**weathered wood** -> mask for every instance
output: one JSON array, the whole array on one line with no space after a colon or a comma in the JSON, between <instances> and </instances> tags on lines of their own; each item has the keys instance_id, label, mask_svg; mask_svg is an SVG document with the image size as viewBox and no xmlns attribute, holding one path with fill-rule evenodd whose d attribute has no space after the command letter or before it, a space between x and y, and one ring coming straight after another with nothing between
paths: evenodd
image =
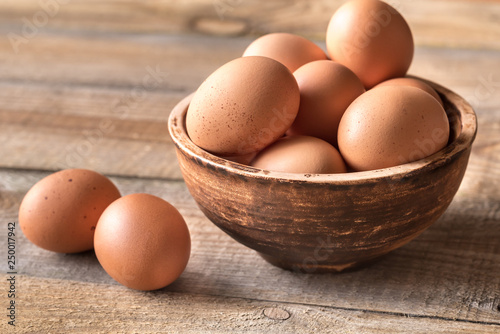
<instances>
[{"instance_id":1,"label":"weathered wood","mask_svg":"<svg viewBox=\"0 0 500 334\"><path fill-rule=\"evenodd\" d=\"M195 90L205 77L219 66L241 53L246 42L239 41L241 51L232 46L229 52L222 46L227 44L226 40L184 39L174 37L139 38L135 43L128 40L114 43L106 38L99 39L41 36L27 45L28 53L19 56L9 51L5 41L0 42L0 70L2 74L0 96L2 103L0 114L0 142L4 143L0 162L1 166L52 170L70 167L91 168L105 173L180 178L166 123L170 110L182 97ZM214 44L218 47L202 61L195 60ZM39 55L45 55L42 65ZM69 52L61 53L62 48Z\"/></svg>"},{"instance_id":2,"label":"weathered wood","mask_svg":"<svg viewBox=\"0 0 500 334\"><path fill-rule=\"evenodd\" d=\"M223 332L412 333L497 333L500 329L500 113L500 19L500 0L450 0L392 1L407 18L418 46L410 72L444 85L466 98L477 110L479 129L463 184L445 215L418 238L365 269L339 274L308 275L277 269L215 227L199 210L181 180L166 122L171 108L220 65L240 55L255 36L272 31L289 31L315 39L321 44L330 14L343 0L243 1L236 0L152 1L5 0L0 2L0 207L0 246L2 279L6 278L7 222L17 220L17 210L25 192L49 171L69 167L91 168L111 175L123 194L146 192L162 197L178 207L191 229L193 247L191 260L180 279L161 291L146 293L130 290L113 281L99 265L93 252L71 255L55 254L33 246L17 228L18 333L115 332ZM43 3L60 3L45 23ZM0 324L0 332L12 332L4 316ZM0 301L4 308L8 301L6 289L2 291ZM13 45L10 32L24 39Z\"/></svg>"},{"instance_id":3,"label":"weathered wood","mask_svg":"<svg viewBox=\"0 0 500 334\"><path fill-rule=\"evenodd\" d=\"M6 40L0 40L0 102L0 140L3 144L0 151L0 166L6 167L51 170L72 167L90 168L108 174L181 179L172 144L168 135L166 122L171 109L181 99L197 88L204 78L222 64L240 55L251 39L231 39L214 37L176 36L135 37L131 35L94 37L42 34L25 46L27 52L17 55L10 51ZM475 145L480 146L483 139L493 146L496 137L480 135L487 128L498 128L500 99L499 67L500 51L468 50L458 52L449 49L433 48L417 48L415 58L410 72L444 85L462 95L474 106L480 118L480 131ZM158 66L158 81L150 80L148 85L143 84L144 78L151 79ZM482 115L488 118L482 125Z\"/></svg>"},{"instance_id":4,"label":"weathered wood","mask_svg":"<svg viewBox=\"0 0 500 334\"><path fill-rule=\"evenodd\" d=\"M46 30L64 30L77 32L98 33L105 31L152 33L198 33L228 36L259 35L270 32L286 31L323 40L331 14L345 1L337 0L308 1L304 0L255 1L237 0L158 1L151 0L138 2L131 0L107 1L93 1L91 6L87 1L47 0L42 3L55 3L52 7L42 6L38 0L9 0L0 2L0 29L6 33L11 32L23 37L23 26L34 25L34 37L27 33L27 39L36 38L37 31ZM418 45L435 45L453 47L482 47L496 49L500 49L500 6L498 0L483 1L463 0L459 1L435 0L412 1L402 0L390 0L389 2L401 12L409 23Z\"/></svg>"},{"instance_id":5,"label":"weathered wood","mask_svg":"<svg viewBox=\"0 0 500 334\"><path fill-rule=\"evenodd\" d=\"M30 292L20 295L17 324L17 332L28 333L107 333L114 332L141 333L311 333L402 333L450 333L485 334L498 332L498 326L436 318L427 318L415 317L410 314L393 314L289 303L284 303L254 299L224 297L198 294L189 292L179 293L168 288L158 291L147 293L131 290L121 286L100 283L96 284L78 281L19 276L19 284L21 291ZM0 326L0 330L12 330L3 321ZM382 329L380 323L385 324Z\"/></svg>"},{"instance_id":6,"label":"weathered wood","mask_svg":"<svg viewBox=\"0 0 500 334\"><path fill-rule=\"evenodd\" d=\"M119 286L99 283L95 284L69 280L49 279L24 276L19 276L20 288L31 293L22 295L19 299L17 332L28 333L108 333L112 332L143 333L259 333L267 332L274 333L399 333L404 329L405 333L497 333L499 326L472 323L435 318L423 318L402 314L389 314L382 312L368 312L331 307L274 302L255 299L236 298L173 292L168 288L158 291L147 293L132 290ZM11 329L2 321L0 329L5 330Z\"/></svg>"},{"instance_id":7,"label":"weathered wood","mask_svg":"<svg viewBox=\"0 0 500 334\"><path fill-rule=\"evenodd\" d=\"M178 281L165 290L182 294L192 294L241 298L251 300L281 303L293 303L365 312L386 313L426 318L455 319L465 323L476 322L500 326L500 275L500 227L500 192L500 179L497 174L472 167L466 174L463 186L443 217L415 240L370 266L360 270L338 274L309 275L282 270L267 263L253 251L237 243L209 222L195 205L183 182L151 179L112 177L122 193L147 192L164 198L177 207L185 218L192 235L192 255L186 270ZM19 274L36 281L43 278L61 280L52 303L60 299L72 282L89 283L88 287L104 285L118 286L99 265L93 252L71 255L56 254L38 248L25 239L18 226L18 244ZM16 221L18 206L25 192L39 179L48 173L22 171L0 170L1 189L0 221ZM24 288L20 279L20 294L28 296L36 303L38 288ZM0 249L6 249L6 227L0 230ZM158 315L146 308L142 316L149 319ZM85 298L86 290L82 290L72 297ZM0 269L5 272L3 261ZM113 299L112 293L105 298ZM195 307L189 304L185 308Z\"/></svg>"}]
</instances>

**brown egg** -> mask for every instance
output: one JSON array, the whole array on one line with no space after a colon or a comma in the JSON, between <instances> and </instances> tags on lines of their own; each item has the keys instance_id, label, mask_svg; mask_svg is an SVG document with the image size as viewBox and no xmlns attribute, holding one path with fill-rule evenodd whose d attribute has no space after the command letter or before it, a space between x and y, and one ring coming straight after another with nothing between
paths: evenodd
<instances>
[{"instance_id":1,"label":"brown egg","mask_svg":"<svg viewBox=\"0 0 500 334\"><path fill-rule=\"evenodd\" d=\"M324 51L317 45L311 41L303 37L288 33L270 33L259 38L254 41L248 46L243 55L244 57L249 56L265 56L276 60L283 64L292 72L293 72L301 66L309 62L317 60L324 60L328 59Z\"/></svg>"},{"instance_id":2,"label":"brown egg","mask_svg":"<svg viewBox=\"0 0 500 334\"><path fill-rule=\"evenodd\" d=\"M360 95L365 92L364 86L356 75L346 67L336 62L328 60L321 60L308 63L304 65L294 72L295 77L299 86L300 94L300 102L299 111L295 120L291 127L286 133L290 135L308 135L323 139L335 146L337 145L337 131L338 125L343 114L352 101Z\"/></svg>"},{"instance_id":3,"label":"brown egg","mask_svg":"<svg viewBox=\"0 0 500 334\"><path fill-rule=\"evenodd\" d=\"M405 75L412 61L414 49L413 37L408 24L398 11L386 3L378 0L351 0L342 5L333 15L327 28L326 43L328 52L332 59L350 68L361 80L366 88L370 88L383 81L396 77L401 77Z\"/></svg>"},{"instance_id":4,"label":"brown egg","mask_svg":"<svg viewBox=\"0 0 500 334\"><path fill-rule=\"evenodd\" d=\"M259 153L252 162L251 165L257 168L273 171L295 173L321 174L342 173L346 172L346 167L344 162L338 151L332 145L321 139L308 136L288 136L280 139Z\"/></svg>"},{"instance_id":5,"label":"brown egg","mask_svg":"<svg viewBox=\"0 0 500 334\"><path fill-rule=\"evenodd\" d=\"M95 235L95 251L100 264L111 277L120 283L130 288L144 291L160 289L170 284L182 274L189 260L191 246L189 230L183 218L176 208L161 198L147 194L140 193L125 196L112 203L103 213L98 223Z\"/></svg>"},{"instance_id":6,"label":"brown egg","mask_svg":"<svg viewBox=\"0 0 500 334\"><path fill-rule=\"evenodd\" d=\"M99 217L106 207L120 196L118 189L108 178L96 172L83 169L67 169L49 175L38 182L27 192L20 206L19 213L19 223L23 232L28 239L36 245L47 250L63 253L71 253L80 252L92 249L94 234Z\"/></svg>"},{"instance_id":7,"label":"brown egg","mask_svg":"<svg viewBox=\"0 0 500 334\"><path fill-rule=\"evenodd\" d=\"M212 153L222 156L239 156L259 151L282 136L294 121L298 111L300 95L297 83L291 72L284 65L270 58L256 56L239 58L225 64L209 76L196 91L189 106L186 117L186 127L188 135L195 144Z\"/></svg>"},{"instance_id":8,"label":"brown egg","mask_svg":"<svg viewBox=\"0 0 500 334\"><path fill-rule=\"evenodd\" d=\"M440 97L437 93L431 86L420 80L416 78L408 77L402 77L400 78L396 78L387 80L382 82L375 87L387 86L394 85L400 85L416 87L421 89L432 95L442 106L443 103Z\"/></svg>"},{"instance_id":9,"label":"brown egg","mask_svg":"<svg viewBox=\"0 0 500 334\"><path fill-rule=\"evenodd\" d=\"M374 88L361 95L351 104L344 114L339 125L338 136L339 149L347 164L355 170L361 171L378 169L406 163L424 158L438 151L447 145L449 134L449 125L446 113L437 100L419 88L407 86L384 86Z\"/></svg>"}]
</instances>

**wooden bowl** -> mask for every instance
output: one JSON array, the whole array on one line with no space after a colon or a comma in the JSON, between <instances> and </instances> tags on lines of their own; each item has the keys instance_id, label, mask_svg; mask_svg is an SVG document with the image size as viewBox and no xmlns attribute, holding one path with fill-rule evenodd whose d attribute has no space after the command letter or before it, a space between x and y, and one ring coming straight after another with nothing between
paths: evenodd
<instances>
[{"instance_id":1,"label":"wooden bowl","mask_svg":"<svg viewBox=\"0 0 500 334\"><path fill-rule=\"evenodd\" d=\"M462 98L444 87L427 82L437 90L443 101L450 123L450 140L445 148L429 157L418 161L394 167L370 171L339 174L308 174L273 172L242 165L210 154L194 144L188 136L185 127L185 116L192 95L185 98L173 109L169 118L169 132L176 146L177 156L186 185L202 211L212 222L237 241L257 251L267 261L282 268L311 272L339 271L369 262L407 243L420 234L438 219L448 207L459 187L466 169L472 145L477 129L476 116L470 105Z\"/></svg>"}]
</instances>

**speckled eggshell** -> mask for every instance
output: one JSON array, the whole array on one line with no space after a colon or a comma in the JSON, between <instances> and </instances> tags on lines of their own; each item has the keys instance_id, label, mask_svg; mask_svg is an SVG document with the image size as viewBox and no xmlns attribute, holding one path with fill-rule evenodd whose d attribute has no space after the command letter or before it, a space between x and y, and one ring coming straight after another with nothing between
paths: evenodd
<instances>
[{"instance_id":1,"label":"speckled eggshell","mask_svg":"<svg viewBox=\"0 0 500 334\"><path fill-rule=\"evenodd\" d=\"M74 253L89 250L93 248L94 233L100 216L107 206L120 197L120 193L114 184L106 177L94 171L82 169L67 169L49 175L38 182L27 192L19 208L19 224L25 236L36 245L47 250L62 253Z\"/></svg>"},{"instance_id":2,"label":"speckled eggshell","mask_svg":"<svg viewBox=\"0 0 500 334\"><path fill-rule=\"evenodd\" d=\"M313 42L303 37L289 33L271 33L262 36L252 42L244 52L243 56L263 56L271 58L278 61L283 64L292 72L308 62L319 60L324 60L328 59L324 51L317 45Z\"/></svg>"},{"instance_id":3,"label":"speckled eggshell","mask_svg":"<svg viewBox=\"0 0 500 334\"><path fill-rule=\"evenodd\" d=\"M257 168L271 171L295 173L318 174L323 174L342 173L346 172L346 167L344 162L337 149L327 142L321 139L309 136L288 136L280 139L259 153L252 162L251 165Z\"/></svg>"},{"instance_id":4,"label":"speckled eggshell","mask_svg":"<svg viewBox=\"0 0 500 334\"><path fill-rule=\"evenodd\" d=\"M348 165L353 169L359 171L372 170L399 165L427 157L445 147L449 138L449 122L445 111L438 101L429 94L418 88L407 86L385 86L371 89L356 99L345 112L340 123L338 133L338 140L340 152Z\"/></svg>"},{"instance_id":5,"label":"speckled eggshell","mask_svg":"<svg viewBox=\"0 0 500 334\"><path fill-rule=\"evenodd\" d=\"M111 277L120 283L130 288L144 291L160 289L170 284L182 274L189 260L191 245L189 230L183 218L177 209L165 200L150 194L139 193L125 196L112 203L103 213L98 223L95 235L95 251L100 264Z\"/></svg>"},{"instance_id":6,"label":"speckled eggshell","mask_svg":"<svg viewBox=\"0 0 500 334\"><path fill-rule=\"evenodd\" d=\"M353 0L345 3L334 13L327 28L326 41L327 49L331 59L339 62L351 69L361 80L367 89L385 80L396 77L401 77L405 75L413 59L414 45L411 31L407 23L400 13L387 3L377 0Z\"/></svg>"},{"instance_id":7,"label":"speckled eggshell","mask_svg":"<svg viewBox=\"0 0 500 334\"><path fill-rule=\"evenodd\" d=\"M421 80L415 78L409 77L402 77L400 78L396 78L387 80L382 82L375 87L400 85L416 87L421 89L430 94L442 105L444 105L440 97L434 89L430 86Z\"/></svg>"},{"instance_id":8,"label":"speckled eggshell","mask_svg":"<svg viewBox=\"0 0 500 334\"><path fill-rule=\"evenodd\" d=\"M238 58L227 63L215 71L203 82L194 95L188 108L186 119L186 130L191 140L200 147L214 154L221 156L240 156L259 151L282 136L293 122L298 112L300 96L298 85L292 74L284 65L270 58L256 56Z\"/></svg>"},{"instance_id":9,"label":"speckled eggshell","mask_svg":"<svg viewBox=\"0 0 500 334\"><path fill-rule=\"evenodd\" d=\"M291 127L286 133L290 135L307 135L316 137L324 140L337 147L337 129L341 118L344 112L350 104L360 95L365 92L364 86L356 75L346 67L336 62L328 60L309 62L293 72L299 86L300 94L300 104L299 111L295 120Z\"/></svg>"}]
</instances>

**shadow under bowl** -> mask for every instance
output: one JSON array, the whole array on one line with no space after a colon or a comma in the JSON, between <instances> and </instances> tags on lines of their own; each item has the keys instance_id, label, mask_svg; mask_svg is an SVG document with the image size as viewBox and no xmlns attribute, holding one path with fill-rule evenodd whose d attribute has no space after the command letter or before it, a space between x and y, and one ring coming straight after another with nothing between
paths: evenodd
<instances>
[{"instance_id":1,"label":"shadow under bowl","mask_svg":"<svg viewBox=\"0 0 500 334\"><path fill-rule=\"evenodd\" d=\"M185 117L192 95L185 98L174 107L169 118L169 132L176 146L176 152L184 180L191 194L204 214L217 226L241 244L255 250L271 264L287 269L309 272L331 272L354 268L367 263L407 243L419 235L437 220L450 204L460 185L467 166L471 149L477 130L476 116L471 106L462 98L453 92L437 84L426 81L438 92L444 103L450 124L450 138L447 146L438 152L422 160L393 167L370 171L339 174L305 174L268 171L240 164L218 157L203 150L190 140L185 127Z\"/></svg>"}]
</instances>

